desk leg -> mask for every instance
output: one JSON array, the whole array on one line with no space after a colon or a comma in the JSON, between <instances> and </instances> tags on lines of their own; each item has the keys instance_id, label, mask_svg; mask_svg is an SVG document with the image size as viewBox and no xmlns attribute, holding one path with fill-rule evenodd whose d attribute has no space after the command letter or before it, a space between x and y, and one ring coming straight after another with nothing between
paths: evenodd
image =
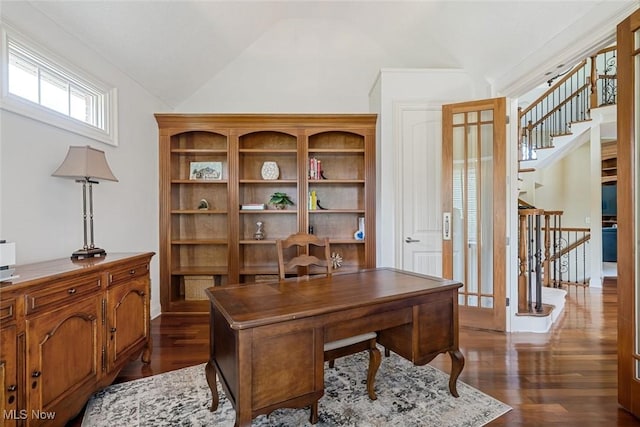
<instances>
[{"instance_id":1,"label":"desk leg","mask_svg":"<svg viewBox=\"0 0 640 427\"><path fill-rule=\"evenodd\" d=\"M152 347L152 338L150 335L147 340L147 342L143 350L142 356L141 357L141 361L146 365L150 364L151 359Z\"/></svg>"},{"instance_id":2,"label":"desk leg","mask_svg":"<svg viewBox=\"0 0 640 427\"><path fill-rule=\"evenodd\" d=\"M451 358L452 364L450 378L449 383L449 387L451 394L455 397L459 397L457 390L457 379L462 371L465 361L463 354L458 350L448 352Z\"/></svg>"},{"instance_id":3,"label":"desk leg","mask_svg":"<svg viewBox=\"0 0 640 427\"><path fill-rule=\"evenodd\" d=\"M205 370L206 378L212 394L212 403L210 409L211 413L217 410L219 402L219 397L217 389L217 380L215 367L209 361L206 365Z\"/></svg>"}]
</instances>

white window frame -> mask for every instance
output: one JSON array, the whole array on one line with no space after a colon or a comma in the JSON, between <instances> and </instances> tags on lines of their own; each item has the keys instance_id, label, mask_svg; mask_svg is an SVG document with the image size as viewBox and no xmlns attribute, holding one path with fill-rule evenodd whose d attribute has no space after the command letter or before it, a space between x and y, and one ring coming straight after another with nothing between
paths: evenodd
<instances>
[{"instance_id":1,"label":"white window frame","mask_svg":"<svg viewBox=\"0 0 640 427\"><path fill-rule=\"evenodd\" d=\"M0 100L0 108L83 136L104 143L114 146L118 146L117 129L117 89L88 74L79 68L70 64L59 57L20 34L0 21L2 36L1 57L2 90ZM28 51L38 64L57 72L70 82L91 88L101 94L103 102L98 122L102 122L102 127L97 127L16 95L9 92L8 74L9 70L9 41Z\"/></svg>"}]
</instances>

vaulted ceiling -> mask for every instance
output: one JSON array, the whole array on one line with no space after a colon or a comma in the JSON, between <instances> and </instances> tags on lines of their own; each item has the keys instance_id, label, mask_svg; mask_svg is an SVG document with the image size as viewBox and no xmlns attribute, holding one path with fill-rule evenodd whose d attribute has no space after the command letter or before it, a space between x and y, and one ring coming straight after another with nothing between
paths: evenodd
<instances>
[{"instance_id":1,"label":"vaulted ceiling","mask_svg":"<svg viewBox=\"0 0 640 427\"><path fill-rule=\"evenodd\" d=\"M499 90L514 87L516 79L529 85L546 81L548 76L590 49L611 42L615 25L637 0L579 1L488 1L484 0L466 1L310 1L176 1L33 1L29 2L67 32L82 41L170 106L175 106L186 100L208 81L243 55L270 56L275 60L292 55L339 65L347 69L355 63L369 71L363 77L372 83L380 68L462 68L481 76ZM0 0L3 17L12 19L12 0Z\"/></svg>"}]
</instances>

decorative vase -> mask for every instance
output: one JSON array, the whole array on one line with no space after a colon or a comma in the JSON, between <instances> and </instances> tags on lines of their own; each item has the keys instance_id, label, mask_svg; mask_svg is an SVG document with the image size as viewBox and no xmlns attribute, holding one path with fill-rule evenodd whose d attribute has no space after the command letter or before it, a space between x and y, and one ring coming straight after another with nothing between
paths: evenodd
<instances>
[{"instance_id":1,"label":"decorative vase","mask_svg":"<svg viewBox=\"0 0 640 427\"><path fill-rule=\"evenodd\" d=\"M263 179L268 180L273 180L278 179L279 175L279 167L275 161L265 161L262 166L261 171L261 175Z\"/></svg>"},{"instance_id":2,"label":"decorative vase","mask_svg":"<svg viewBox=\"0 0 640 427\"><path fill-rule=\"evenodd\" d=\"M265 236L264 233L263 226L263 222L261 221L257 221L256 224L257 229L255 233L254 234L254 239L257 240L263 240Z\"/></svg>"},{"instance_id":3,"label":"decorative vase","mask_svg":"<svg viewBox=\"0 0 640 427\"><path fill-rule=\"evenodd\" d=\"M208 210L210 207L209 202L205 199L201 199L198 206L197 205L197 209L202 210Z\"/></svg>"}]
</instances>

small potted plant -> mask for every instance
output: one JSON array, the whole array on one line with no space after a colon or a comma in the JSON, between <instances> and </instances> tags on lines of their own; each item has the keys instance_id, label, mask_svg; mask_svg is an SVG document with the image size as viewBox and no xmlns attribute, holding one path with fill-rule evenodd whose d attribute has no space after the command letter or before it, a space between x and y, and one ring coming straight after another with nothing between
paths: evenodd
<instances>
[{"instance_id":1,"label":"small potted plant","mask_svg":"<svg viewBox=\"0 0 640 427\"><path fill-rule=\"evenodd\" d=\"M271 197L268 203L274 205L278 209L285 209L287 205L294 205L293 201L290 198L286 193L280 192L276 192L271 195Z\"/></svg>"}]
</instances>

